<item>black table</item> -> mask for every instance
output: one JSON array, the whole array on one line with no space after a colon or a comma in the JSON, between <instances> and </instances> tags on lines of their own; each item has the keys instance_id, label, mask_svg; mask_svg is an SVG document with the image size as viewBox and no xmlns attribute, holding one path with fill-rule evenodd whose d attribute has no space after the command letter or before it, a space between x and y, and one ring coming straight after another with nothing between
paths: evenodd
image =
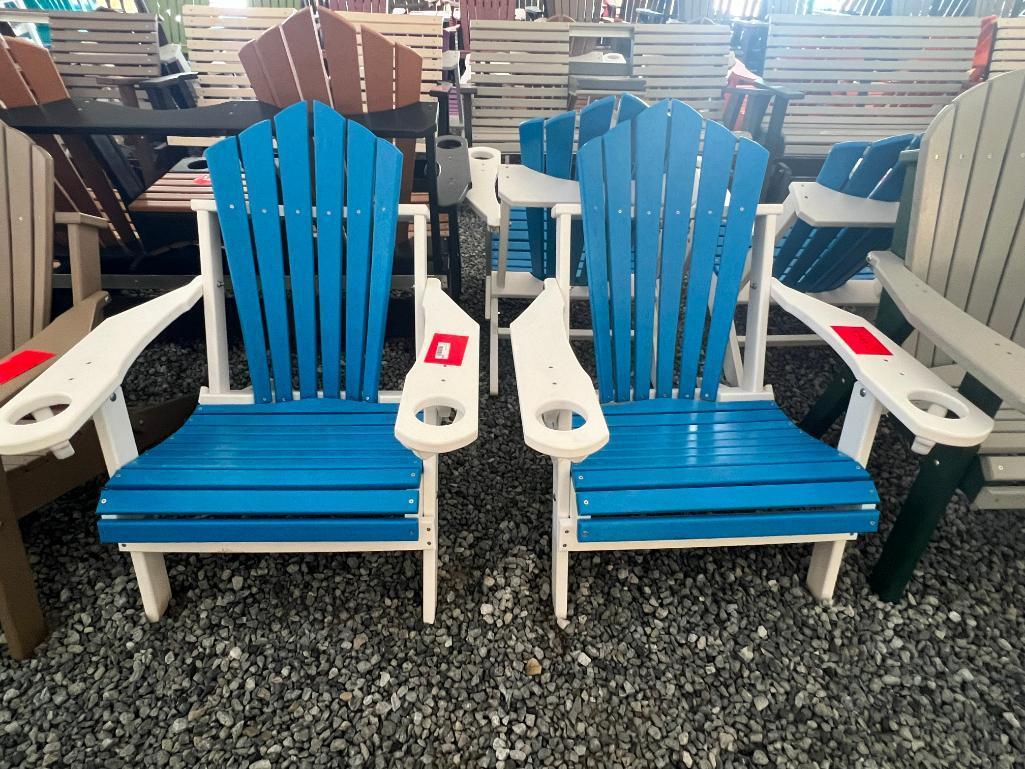
<instances>
[{"instance_id":1,"label":"black table","mask_svg":"<svg viewBox=\"0 0 1025 769\"><path fill-rule=\"evenodd\" d=\"M0 121L24 133L93 136L169 136L213 137L237 134L256 123L274 117L281 109L273 105L253 100L231 101L205 107L159 110L134 108L115 103L82 98L71 98L44 104L0 110ZM381 138L392 139L422 139L425 144L427 190L430 202L431 244L434 273L441 274L443 267L440 208L444 203L439 201L437 148L438 102L419 102L408 106L386 111L348 116ZM450 245L448 277L453 296L458 294L459 268L458 245ZM455 211L450 214L450 233L454 228Z\"/></svg>"}]
</instances>

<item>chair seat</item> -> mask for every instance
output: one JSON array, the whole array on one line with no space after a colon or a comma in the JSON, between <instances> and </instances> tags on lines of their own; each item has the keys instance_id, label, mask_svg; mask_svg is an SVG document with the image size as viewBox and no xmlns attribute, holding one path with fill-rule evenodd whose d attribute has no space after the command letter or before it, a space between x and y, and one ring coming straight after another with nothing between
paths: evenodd
<instances>
[{"instance_id":1,"label":"chair seat","mask_svg":"<svg viewBox=\"0 0 1025 769\"><path fill-rule=\"evenodd\" d=\"M572 468L579 517L578 538L581 542L732 538L848 534L877 530L879 497L866 469L840 452L803 432L771 401L706 402L664 398L602 406L610 430L610 442L597 453Z\"/></svg>"},{"instance_id":2,"label":"chair seat","mask_svg":"<svg viewBox=\"0 0 1025 769\"><path fill-rule=\"evenodd\" d=\"M327 399L312 399L259 405L201 405L176 434L123 467L107 482L98 507L100 540L106 542L310 542L417 540L418 534L419 487L423 462L398 442L393 434L398 405Z\"/></svg>"},{"instance_id":3,"label":"chair seat","mask_svg":"<svg viewBox=\"0 0 1025 769\"><path fill-rule=\"evenodd\" d=\"M511 272L531 272L532 265L525 208L513 208L510 212L509 243L507 259L507 270ZM493 233L491 239L492 270L497 272L499 260L499 238L498 233Z\"/></svg>"}]
</instances>

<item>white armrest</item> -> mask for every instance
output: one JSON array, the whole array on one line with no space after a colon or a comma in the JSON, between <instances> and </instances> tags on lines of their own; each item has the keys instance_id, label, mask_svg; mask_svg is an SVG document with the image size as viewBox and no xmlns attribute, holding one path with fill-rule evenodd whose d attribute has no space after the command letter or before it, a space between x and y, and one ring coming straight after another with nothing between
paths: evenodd
<instances>
[{"instance_id":1,"label":"white armrest","mask_svg":"<svg viewBox=\"0 0 1025 769\"><path fill-rule=\"evenodd\" d=\"M198 277L184 286L105 320L0 409L0 454L22 454L49 450L71 439L121 384L129 368L144 348L172 322L192 307L202 295L202 279ZM30 415L35 415L39 421L18 422ZM49 410L62 408L55 413Z\"/></svg>"},{"instance_id":2,"label":"white armrest","mask_svg":"<svg viewBox=\"0 0 1025 769\"><path fill-rule=\"evenodd\" d=\"M868 258L880 281L908 322L1008 405L1019 410L1025 410L1025 349L1000 334L956 307L908 270L903 260L892 252L872 252Z\"/></svg>"},{"instance_id":3,"label":"white armrest","mask_svg":"<svg viewBox=\"0 0 1025 769\"><path fill-rule=\"evenodd\" d=\"M815 227L893 227L896 220L899 203L878 201L849 195L823 186L815 182L795 182L790 185L789 191L798 218Z\"/></svg>"},{"instance_id":4,"label":"white armrest","mask_svg":"<svg viewBox=\"0 0 1025 769\"><path fill-rule=\"evenodd\" d=\"M924 454L936 443L957 446L974 446L980 444L992 431L993 421L969 401L946 384L933 372L864 319L790 288L773 278L771 286L771 297L785 310L799 319L832 347L852 371L856 379L888 410L916 436L914 450ZM870 336L888 350L889 354L856 353L837 330L838 326L864 328ZM945 418L946 411L954 412L956 418Z\"/></svg>"},{"instance_id":5,"label":"white armrest","mask_svg":"<svg viewBox=\"0 0 1025 769\"><path fill-rule=\"evenodd\" d=\"M570 345L564 322L564 300L555 279L546 279L542 294L511 324L511 336L522 425L526 444L535 450L553 457L579 461L602 448L609 441L609 431L591 378L580 365ZM570 430L551 429L544 422L544 414L569 409L585 419L583 426Z\"/></svg>"},{"instance_id":6,"label":"white armrest","mask_svg":"<svg viewBox=\"0 0 1025 769\"><path fill-rule=\"evenodd\" d=\"M501 155L498 150L488 147L474 146L468 151L471 180L471 186L464 200L486 221L488 228L498 228L500 219L500 206L496 192L496 183L499 171Z\"/></svg>"},{"instance_id":7,"label":"white armrest","mask_svg":"<svg viewBox=\"0 0 1025 769\"><path fill-rule=\"evenodd\" d=\"M424 293L423 304L425 319L424 344L418 353L417 360L406 376L401 395L395 430L396 438L405 446L421 455L449 452L463 447L474 441L478 435L479 361L479 325L442 290L438 279L428 279ZM432 341L436 334L442 334L468 337L461 362L457 366L425 361L432 348ZM449 408L455 411L455 420L449 425L433 425L421 420L417 414L433 407Z\"/></svg>"},{"instance_id":8,"label":"white armrest","mask_svg":"<svg viewBox=\"0 0 1025 769\"><path fill-rule=\"evenodd\" d=\"M580 199L578 181L549 176L521 165L502 165L498 180L498 196L501 201L513 207L551 207L561 203L566 204L578 204Z\"/></svg>"}]
</instances>

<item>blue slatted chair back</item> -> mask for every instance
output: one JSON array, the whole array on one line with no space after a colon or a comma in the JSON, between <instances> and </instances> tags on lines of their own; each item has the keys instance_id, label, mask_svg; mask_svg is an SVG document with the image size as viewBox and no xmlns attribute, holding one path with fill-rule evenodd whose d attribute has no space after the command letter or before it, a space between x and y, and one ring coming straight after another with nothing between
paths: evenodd
<instances>
[{"instance_id":1,"label":"blue slatted chair back","mask_svg":"<svg viewBox=\"0 0 1025 769\"><path fill-rule=\"evenodd\" d=\"M631 125L620 125L583 146L578 155L586 262L600 400L604 402L648 399L653 387L655 398L671 397L677 384L680 398L716 401L729 337L768 158L767 150L749 139L737 139L726 127L703 118L683 102L666 100L644 110ZM713 290L713 270L718 255L719 267Z\"/></svg>"},{"instance_id":2,"label":"blue slatted chair back","mask_svg":"<svg viewBox=\"0 0 1025 769\"><path fill-rule=\"evenodd\" d=\"M613 125L628 123L648 106L645 102L632 94L626 93L621 96L616 110L616 96L607 96L586 105L579 113L571 111L549 118L538 118L522 122L519 128L522 164L530 169L563 179L576 179L575 149L610 130ZM528 239L531 256L531 273L540 280L555 276L555 237L554 222L548 209L535 208L526 210ZM582 253L582 230L576 224L571 241L574 255L574 268L570 271L575 283L584 284Z\"/></svg>"},{"instance_id":3,"label":"blue slatted chair back","mask_svg":"<svg viewBox=\"0 0 1025 769\"><path fill-rule=\"evenodd\" d=\"M774 276L790 287L807 292L831 291L838 288L867 268L867 256L870 251L889 249L893 228L816 228L798 220L781 242L774 259ZM825 187L859 197L888 202L899 201L906 167L898 161L903 150L917 148L920 136L905 134L872 142L860 141L843 142L832 147L816 180Z\"/></svg>"},{"instance_id":4,"label":"blue slatted chair back","mask_svg":"<svg viewBox=\"0 0 1025 769\"><path fill-rule=\"evenodd\" d=\"M377 398L396 231L402 163L402 152L320 102L299 102L238 135L221 140L206 152L256 403L293 400L293 350L298 364L298 398L342 398L376 402Z\"/></svg>"}]
</instances>

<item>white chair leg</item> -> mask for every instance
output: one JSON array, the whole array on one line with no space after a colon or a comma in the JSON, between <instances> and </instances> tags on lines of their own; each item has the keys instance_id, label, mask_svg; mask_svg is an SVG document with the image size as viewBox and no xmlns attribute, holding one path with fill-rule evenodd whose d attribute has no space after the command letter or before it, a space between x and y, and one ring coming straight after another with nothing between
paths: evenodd
<instances>
[{"instance_id":1,"label":"white chair leg","mask_svg":"<svg viewBox=\"0 0 1025 769\"><path fill-rule=\"evenodd\" d=\"M158 622L166 609L170 599L171 592L163 554L157 553L133 552L131 553L133 567L137 580L142 599L145 615L150 622Z\"/></svg>"},{"instance_id":2,"label":"white chair leg","mask_svg":"<svg viewBox=\"0 0 1025 769\"><path fill-rule=\"evenodd\" d=\"M491 295L492 277L490 274L485 279L484 313L485 320L490 320L491 316Z\"/></svg>"},{"instance_id":3,"label":"white chair leg","mask_svg":"<svg viewBox=\"0 0 1025 769\"><path fill-rule=\"evenodd\" d=\"M552 555L552 566L551 587L554 612L558 620L565 621L568 616L568 585L569 563L569 552L561 548L559 544L555 542Z\"/></svg>"},{"instance_id":4,"label":"white chair leg","mask_svg":"<svg viewBox=\"0 0 1025 769\"><path fill-rule=\"evenodd\" d=\"M432 625L435 621L437 588L437 548L435 543L423 551L423 581L422 588L423 622Z\"/></svg>"},{"instance_id":5,"label":"white chair leg","mask_svg":"<svg viewBox=\"0 0 1025 769\"><path fill-rule=\"evenodd\" d=\"M813 552L806 580L810 592L820 601L828 602L832 600L835 587L842 561L846 540L836 540L817 543L813 546Z\"/></svg>"},{"instance_id":6,"label":"white chair leg","mask_svg":"<svg viewBox=\"0 0 1025 769\"><path fill-rule=\"evenodd\" d=\"M489 393L492 395L498 395L499 390L498 359L499 333L499 321L498 302L496 298L493 298L491 303L489 341Z\"/></svg>"}]
</instances>

